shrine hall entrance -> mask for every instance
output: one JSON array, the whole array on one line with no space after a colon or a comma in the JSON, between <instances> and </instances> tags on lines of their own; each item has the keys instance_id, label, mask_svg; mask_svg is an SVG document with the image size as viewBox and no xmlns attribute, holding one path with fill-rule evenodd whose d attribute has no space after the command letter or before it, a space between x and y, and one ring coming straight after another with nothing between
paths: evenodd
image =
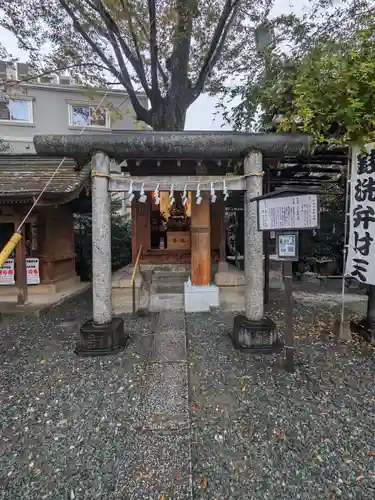
<instances>
[{"instance_id":1,"label":"shrine hall entrance","mask_svg":"<svg viewBox=\"0 0 375 500\"><path fill-rule=\"evenodd\" d=\"M176 251L182 251L189 252L191 248L191 236L190 232L191 226L191 192L186 193L186 198L183 198L183 192L177 191L173 194L174 200L173 203L168 192L161 192L159 195L159 204L155 203L155 194L151 193L152 198L150 215L150 246L151 251L155 250Z\"/></svg>"},{"instance_id":2,"label":"shrine hall entrance","mask_svg":"<svg viewBox=\"0 0 375 500\"><path fill-rule=\"evenodd\" d=\"M159 191L155 201L155 193L149 191L145 193L147 197L143 203L137 195L132 202L132 263L136 262L138 252L142 244L142 250L139 261L144 264L190 264L192 260L192 253L199 254L199 248L203 248L202 238L206 239L205 243L211 253L212 262L218 262L221 253L225 259L221 246L225 248L224 208L222 196L218 194L216 202L212 204L208 193L204 193L201 200L201 204L197 205L195 192L187 192L185 199L183 191L174 191L172 205L169 191Z\"/></svg>"}]
</instances>

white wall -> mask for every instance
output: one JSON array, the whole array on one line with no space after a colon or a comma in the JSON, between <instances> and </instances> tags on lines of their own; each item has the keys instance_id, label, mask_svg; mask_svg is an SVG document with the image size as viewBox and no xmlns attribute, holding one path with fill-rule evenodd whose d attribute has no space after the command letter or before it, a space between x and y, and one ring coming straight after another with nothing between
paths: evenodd
<instances>
[{"instance_id":1,"label":"white wall","mask_svg":"<svg viewBox=\"0 0 375 500\"><path fill-rule=\"evenodd\" d=\"M54 84L40 85L42 84L26 84L11 93L11 97L30 101L32 108L32 123L20 122L14 122L6 120L0 120L0 137L10 145L12 154L35 153L32 141L34 134L81 134L81 127L72 127L69 123L69 104L97 106L104 96L102 106L110 109L110 128L87 127L84 133L109 133L111 129L120 130L130 130L146 128L145 124L136 123L134 112L126 93L117 91L109 91L105 96L105 91L95 91L72 86ZM147 99L144 94L139 94L139 99L142 105L147 107ZM115 116L114 108L121 116Z\"/></svg>"}]
</instances>

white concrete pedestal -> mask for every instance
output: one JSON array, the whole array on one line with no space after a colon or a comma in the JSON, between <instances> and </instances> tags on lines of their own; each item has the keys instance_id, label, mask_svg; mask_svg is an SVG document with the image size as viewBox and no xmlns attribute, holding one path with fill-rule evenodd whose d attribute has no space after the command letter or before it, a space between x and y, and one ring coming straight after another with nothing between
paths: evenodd
<instances>
[{"instance_id":1,"label":"white concrete pedestal","mask_svg":"<svg viewBox=\"0 0 375 500\"><path fill-rule=\"evenodd\" d=\"M219 299L219 289L216 285L200 286L195 286L190 284L186 282L184 285L184 296L185 312L191 313L196 312L209 312L212 307L219 307L220 304Z\"/></svg>"}]
</instances>

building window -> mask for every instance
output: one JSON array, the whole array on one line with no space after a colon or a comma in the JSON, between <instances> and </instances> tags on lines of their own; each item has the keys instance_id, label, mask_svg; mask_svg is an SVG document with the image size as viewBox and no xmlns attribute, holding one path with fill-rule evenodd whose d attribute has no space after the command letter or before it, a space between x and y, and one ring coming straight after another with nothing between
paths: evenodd
<instances>
[{"instance_id":1,"label":"building window","mask_svg":"<svg viewBox=\"0 0 375 500\"><path fill-rule=\"evenodd\" d=\"M19 99L11 99L4 101L0 101L0 120L5 120L13 122L32 123L32 101Z\"/></svg>"},{"instance_id":2,"label":"building window","mask_svg":"<svg viewBox=\"0 0 375 500\"><path fill-rule=\"evenodd\" d=\"M70 126L77 127L90 127L105 128L109 128L109 118L108 111L104 108L98 108L90 106L86 106L70 105Z\"/></svg>"}]
</instances>

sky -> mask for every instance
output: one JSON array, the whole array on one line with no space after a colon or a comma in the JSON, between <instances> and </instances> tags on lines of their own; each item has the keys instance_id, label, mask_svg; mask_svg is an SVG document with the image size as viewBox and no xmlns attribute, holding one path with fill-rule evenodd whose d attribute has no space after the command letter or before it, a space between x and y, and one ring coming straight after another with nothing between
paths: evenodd
<instances>
[{"instance_id":1,"label":"sky","mask_svg":"<svg viewBox=\"0 0 375 500\"><path fill-rule=\"evenodd\" d=\"M230 129L230 125L225 124L221 114L217 115L216 112L217 98L208 96L207 94L203 94L197 100L188 110L185 130L221 130ZM275 0L275 4L271 14L273 16L277 16L281 14L287 14L292 12L296 14L301 14L304 7L308 4L308 0ZM8 31L0 27L0 39L5 47L12 56L19 58L20 62L25 62L28 58L27 53L19 49L15 37Z\"/></svg>"}]
</instances>

